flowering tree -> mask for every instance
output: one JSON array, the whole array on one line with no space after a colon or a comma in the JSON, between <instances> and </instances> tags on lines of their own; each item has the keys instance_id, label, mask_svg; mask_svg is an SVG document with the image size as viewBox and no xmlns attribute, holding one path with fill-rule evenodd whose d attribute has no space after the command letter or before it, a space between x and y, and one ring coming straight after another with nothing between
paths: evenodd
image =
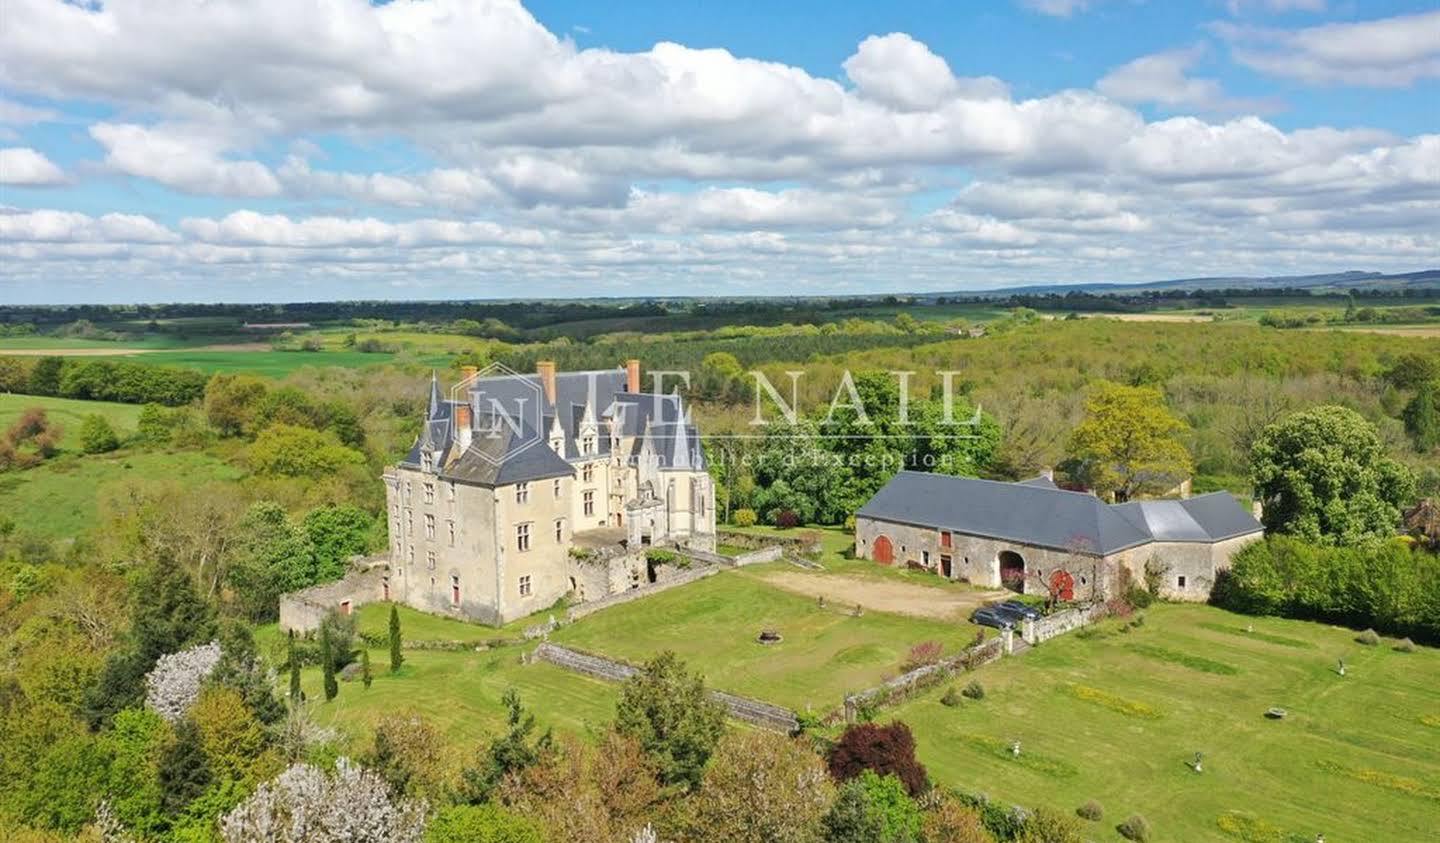
<instances>
[{"instance_id":1,"label":"flowering tree","mask_svg":"<svg viewBox=\"0 0 1440 843\"><path fill-rule=\"evenodd\" d=\"M198 698L202 684L213 671L221 658L221 646L213 641L160 657L145 679L147 705L169 722L177 721Z\"/></svg>"},{"instance_id":2,"label":"flowering tree","mask_svg":"<svg viewBox=\"0 0 1440 843\"><path fill-rule=\"evenodd\" d=\"M329 776L314 766L298 763L265 784L221 820L221 832L226 843L350 843L363 840L388 841L392 843L419 843L425 830L426 803L422 800L393 799L386 780L341 756L336 762L334 774Z\"/></svg>"}]
</instances>

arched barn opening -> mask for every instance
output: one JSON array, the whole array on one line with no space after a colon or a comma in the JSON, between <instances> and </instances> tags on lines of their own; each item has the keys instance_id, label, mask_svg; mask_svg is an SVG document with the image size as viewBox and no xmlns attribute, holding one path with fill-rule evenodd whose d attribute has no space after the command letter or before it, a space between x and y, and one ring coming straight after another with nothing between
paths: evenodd
<instances>
[{"instance_id":1,"label":"arched barn opening","mask_svg":"<svg viewBox=\"0 0 1440 843\"><path fill-rule=\"evenodd\" d=\"M893 563L894 559L893 545L887 536L881 535L875 539L873 546L873 559L878 563L889 565Z\"/></svg>"},{"instance_id":2,"label":"arched barn opening","mask_svg":"<svg viewBox=\"0 0 1440 843\"><path fill-rule=\"evenodd\" d=\"M1025 565L1023 557L1017 552L1007 550L1000 552L998 557L1001 583L1004 587L1018 593L1024 593Z\"/></svg>"}]
</instances>

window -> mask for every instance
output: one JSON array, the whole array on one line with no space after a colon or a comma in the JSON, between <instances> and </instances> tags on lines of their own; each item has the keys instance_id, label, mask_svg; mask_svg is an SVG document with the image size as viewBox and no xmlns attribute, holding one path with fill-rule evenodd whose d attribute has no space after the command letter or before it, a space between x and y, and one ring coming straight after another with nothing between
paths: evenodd
<instances>
[{"instance_id":1,"label":"window","mask_svg":"<svg viewBox=\"0 0 1440 843\"><path fill-rule=\"evenodd\" d=\"M431 453L427 452L423 452L421 456L421 463L422 471L429 472L432 470L433 460Z\"/></svg>"},{"instance_id":2,"label":"window","mask_svg":"<svg viewBox=\"0 0 1440 843\"><path fill-rule=\"evenodd\" d=\"M516 546L518 551L528 551L530 547L530 523L517 525L516 532Z\"/></svg>"},{"instance_id":3,"label":"window","mask_svg":"<svg viewBox=\"0 0 1440 843\"><path fill-rule=\"evenodd\" d=\"M582 481L588 483L593 481L593 464L586 463L582 468Z\"/></svg>"},{"instance_id":4,"label":"window","mask_svg":"<svg viewBox=\"0 0 1440 843\"><path fill-rule=\"evenodd\" d=\"M427 570L433 571L436 567L436 552L432 550L428 550L426 554Z\"/></svg>"},{"instance_id":5,"label":"window","mask_svg":"<svg viewBox=\"0 0 1440 843\"><path fill-rule=\"evenodd\" d=\"M563 543L564 527L564 523L563 519L557 519L554 523L554 531L555 541L558 543Z\"/></svg>"},{"instance_id":6,"label":"window","mask_svg":"<svg viewBox=\"0 0 1440 843\"><path fill-rule=\"evenodd\" d=\"M345 600L340 602L340 613L343 615L350 615L352 612L352 602L349 600Z\"/></svg>"},{"instance_id":7,"label":"window","mask_svg":"<svg viewBox=\"0 0 1440 843\"><path fill-rule=\"evenodd\" d=\"M583 454L593 454L595 451L596 439L594 435L587 435L582 438L582 443L581 450Z\"/></svg>"},{"instance_id":8,"label":"window","mask_svg":"<svg viewBox=\"0 0 1440 843\"><path fill-rule=\"evenodd\" d=\"M435 487L433 483L427 482L423 484L424 503L428 504L433 504L435 499Z\"/></svg>"},{"instance_id":9,"label":"window","mask_svg":"<svg viewBox=\"0 0 1440 843\"><path fill-rule=\"evenodd\" d=\"M697 511L699 517L704 518L706 514L706 501L704 495L699 495L697 498Z\"/></svg>"},{"instance_id":10,"label":"window","mask_svg":"<svg viewBox=\"0 0 1440 843\"><path fill-rule=\"evenodd\" d=\"M524 575L519 578L519 594L523 597L531 595L532 591L531 575Z\"/></svg>"},{"instance_id":11,"label":"window","mask_svg":"<svg viewBox=\"0 0 1440 843\"><path fill-rule=\"evenodd\" d=\"M940 546L943 548L950 548L952 545L952 534L948 531L942 531L940 534Z\"/></svg>"},{"instance_id":12,"label":"window","mask_svg":"<svg viewBox=\"0 0 1440 843\"><path fill-rule=\"evenodd\" d=\"M451 575L451 593L452 605L459 607L461 600L459 575Z\"/></svg>"},{"instance_id":13,"label":"window","mask_svg":"<svg viewBox=\"0 0 1440 843\"><path fill-rule=\"evenodd\" d=\"M1177 584L1178 588L1183 589L1186 587L1186 577L1182 575L1177 577Z\"/></svg>"},{"instance_id":14,"label":"window","mask_svg":"<svg viewBox=\"0 0 1440 843\"><path fill-rule=\"evenodd\" d=\"M435 537L435 516L432 514L425 514L424 519L425 531L425 535L428 540L433 540Z\"/></svg>"},{"instance_id":15,"label":"window","mask_svg":"<svg viewBox=\"0 0 1440 843\"><path fill-rule=\"evenodd\" d=\"M391 505L391 513L394 517L399 515L399 507L398 503Z\"/></svg>"},{"instance_id":16,"label":"window","mask_svg":"<svg viewBox=\"0 0 1440 843\"><path fill-rule=\"evenodd\" d=\"M412 482L407 480L404 486L404 491L403 498L406 505L408 506L411 500L412 488Z\"/></svg>"},{"instance_id":17,"label":"window","mask_svg":"<svg viewBox=\"0 0 1440 843\"><path fill-rule=\"evenodd\" d=\"M408 549L407 556L409 564L414 565L415 557L414 549L413 546Z\"/></svg>"},{"instance_id":18,"label":"window","mask_svg":"<svg viewBox=\"0 0 1440 843\"><path fill-rule=\"evenodd\" d=\"M448 537L448 542L450 546L454 547L456 543L456 537L455 522L452 520L447 521Z\"/></svg>"},{"instance_id":19,"label":"window","mask_svg":"<svg viewBox=\"0 0 1440 843\"><path fill-rule=\"evenodd\" d=\"M382 580L382 587L383 591L382 596L382 600L386 601L390 601L390 582L388 576Z\"/></svg>"},{"instance_id":20,"label":"window","mask_svg":"<svg viewBox=\"0 0 1440 843\"><path fill-rule=\"evenodd\" d=\"M517 504L524 504L528 502L529 496L529 486L528 482L521 482L516 484L515 491L515 500Z\"/></svg>"},{"instance_id":21,"label":"window","mask_svg":"<svg viewBox=\"0 0 1440 843\"><path fill-rule=\"evenodd\" d=\"M456 498L456 485L452 482L446 484L447 500L453 502Z\"/></svg>"},{"instance_id":22,"label":"window","mask_svg":"<svg viewBox=\"0 0 1440 843\"><path fill-rule=\"evenodd\" d=\"M930 563L930 554L928 550L924 550L926 551L922 551L922 563L928 567Z\"/></svg>"},{"instance_id":23,"label":"window","mask_svg":"<svg viewBox=\"0 0 1440 843\"><path fill-rule=\"evenodd\" d=\"M562 496L562 480L557 478L553 482L553 496L558 499Z\"/></svg>"},{"instance_id":24,"label":"window","mask_svg":"<svg viewBox=\"0 0 1440 843\"><path fill-rule=\"evenodd\" d=\"M594 516L594 491L588 490L583 493L583 512L585 516Z\"/></svg>"}]
</instances>

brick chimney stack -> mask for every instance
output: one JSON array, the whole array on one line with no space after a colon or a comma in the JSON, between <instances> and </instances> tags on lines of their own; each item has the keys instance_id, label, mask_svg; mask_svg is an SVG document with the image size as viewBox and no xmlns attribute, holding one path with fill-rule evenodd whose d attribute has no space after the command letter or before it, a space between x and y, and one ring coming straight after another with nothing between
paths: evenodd
<instances>
[{"instance_id":1,"label":"brick chimney stack","mask_svg":"<svg viewBox=\"0 0 1440 843\"><path fill-rule=\"evenodd\" d=\"M467 402L455 406L455 437L460 447L461 451L468 450L472 440L473 420L471 405Z\"/></svg>"},{"instance_id":2,"label":"brick chimney stack","mask_svg":"<svg viewBox=\"0 0 1440 843\"><path fill-rule=\"evenodd\" d=\"M538 376L542 384L547 402L553 406L556 402L556 365L554 361L537 361L536 366Z\"/></svg>"},{"instance_id":3,"label":"brick chimney stack","mask_svg":"<svg viewBox=\"0 0 1440 843\"><path fill-rule=\"evenodd\" d=\"M627 376L627 392L637 394L641 392L640 359L631 358L626 362Z\"/></svg>"},{"instance_id":4,"label":"brick chimney stack","mask_svg":"<svg viewBox=\"0 0 1440 843\"><path fill-rule=\"evenodd\" d=\"M461 366L460 368L462 380L466 380L473 379L478 373L478 366Z\"/></svg>"}]
</instances>

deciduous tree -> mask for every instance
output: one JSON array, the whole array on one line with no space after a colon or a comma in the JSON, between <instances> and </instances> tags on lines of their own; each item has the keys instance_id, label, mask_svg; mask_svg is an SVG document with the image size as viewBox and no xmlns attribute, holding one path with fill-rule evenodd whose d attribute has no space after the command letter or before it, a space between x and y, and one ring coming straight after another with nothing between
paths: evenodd
<instances>
[{"instance_id":1,"label":"deciduous tree","mask_svg":"<svg viewBox=\"0 0 1440 843\"><path fill-rule=\"evenodd\" d=\"M1179 437L1188 427L1167 409L1162 395L1155 389L1100 382L1092 390L1084 405L1084 418L1071 434L1069 451L1079 466L1079 473L1083 480L1098 492L1126 500L1138 494L1168 490L1188 477L1192 469L1191 459Z\"/></svg>"},{"instance_id":2,"label":"deciduous tree","mask_svg":"<svg viewBox=\"0 0 1440 843\"><path fill-rule=\"evenodd\" d=\"M706 763L725 729L723 706L707 696L702 676L689 672L673 652L666 651L647 662L642 669L624 683L617 706L615 728L622 734L636 739L649 755L656 759L661 780L668 784L698 785Z\"/></svg>"}]
</instances>

